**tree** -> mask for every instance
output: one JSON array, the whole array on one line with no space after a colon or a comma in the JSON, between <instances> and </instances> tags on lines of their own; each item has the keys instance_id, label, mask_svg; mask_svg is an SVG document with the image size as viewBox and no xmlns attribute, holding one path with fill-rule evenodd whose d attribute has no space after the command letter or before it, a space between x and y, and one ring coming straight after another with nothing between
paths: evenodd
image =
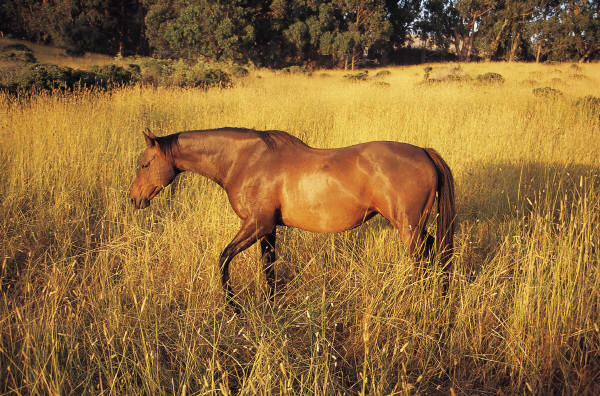
<instances>
[{"instance_id":1,"label":"tree","mask_svg":"<svg viewBox=\"0 0 600 396\"><path fill-rule=\"evenodd\" d=\"M562 61L567 60L575 60L583 62L594 58L600 50L599 46L600 40L600 6L598 2L593 0L565 0L551 4L546 13L546 17L536 23L536 39L540 54L550 60Z\"/></svg>"},{"instance_id":2,"label":"tree","mask_svg":"<svg viewBox=\"0 0 600 396\"><path fill-rule=\"evenodd\" d=\"M124 51L135 53L143 52L145 45L143 34L143 9L141 3L136 0L81 0L77 1L69 0L42 0L32 5L28 24L37 26L42 29L37 35L39 39L34 41L45 41L46 36L53 43L75 53L90 51L112 54L122 53Z\"/></svg>"},{"instance_id":3,"label":"tree","mask_svg":"<svg viewBox=\"0 0 600 396\"><path fill-rule=\"evenodd\" d=\"M211 60L220 60L245 61L256 57L256 32L254 24L257 11L262 9L261 2L214 0L145 0L148 11L146 17L147 34L151 45L159 55L192 58L201 56Z\"/></svg>"},{"instance_id":4,"label":"tree","mask_svg":"<svg viewBox=\"0 0 600 396\"><path fill-rule=\"evenodd\" d=\"M426 40L430 39L438 46L446 49L450 45L454 46L456 54L460 61L470 61L473 50L473 44L479 31L478 27L483 17L491 12L494 8L495 4L495 0L429 0L425 2L424 13L425 18L419 25L422 37Z\"/></svg>"}]
</instances>

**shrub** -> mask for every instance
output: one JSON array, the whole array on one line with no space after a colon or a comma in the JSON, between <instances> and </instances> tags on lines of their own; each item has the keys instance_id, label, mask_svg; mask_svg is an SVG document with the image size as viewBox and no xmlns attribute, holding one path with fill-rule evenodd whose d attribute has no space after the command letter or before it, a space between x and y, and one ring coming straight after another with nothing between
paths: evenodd
<instances>
[{"instance_id":1,"label":"shrub","mask_svg":"<svg viewBox=\"0 0 600 396\"><path fill-rule=\"evenodd\" d=\"M310 74L310 70L304 67L303 67L295 65L293 66L287 67L283 69L284 72L292 74Z\"/></svg>"},{"instance_id":2,"label":"shrub","mask_svg":"<svg viewBox=\"0 0 600 396\"><path fill-rule=\"evenodd\" d=\"M498 73L490 72L487 73L478 75L477 77L477 81L481 83L492 84L501 84L505 81L502 75Z\"/></svg>"},{"instance_id":3,"label":"shrub","mask_svg":"<svg viewBox=\"0 0 600 396\"><path fill-rule=\"evenodd\" d=\"M426 81L430 80L430 76L433 69L431 66L428 66L424 68L424 81Z\"/></svg>"},{"instance_id":4,"label":"shrub","mask_svg":"<svg viewBox=\"0 0 600 396\"><path fill-rule=\"evenodd\" d=\"M178 61L161 67L160 72L159 85L184 87L193 88L205 88L216 87L227 88L233 85L230 74L220 69L201 63L190 65L183 61Z\"/></svg>"},{"instance_id":5,"label":"shrub","mask_svg":"<svg viewBox=\"0 0 600 396\"><path fill-rule=\"evenodd\" d=\"M585 75L580 73L569 74L569 78L579 80L586 80L589 78Z\"/></svg>"},{"instance_id":6,"label":"shrub","mask_svg":"<svg viewBox=\"0 0 600 396\"><path fill-rule=\"evenodd\" d=\"M374 77L377 78L387 77L387 76L391 75L391 72L388 70L381 70L376 73Z\"/></svg>"},{"instance_id":7,"label":"shrub","mask_svg":"<svg viewBox=\"0 0 600 396\"><path fill-rule=\"evenodd\" d=\"M563 95L561 91L560 90L549 87L545 87L541 88L537 88L533 89L533 94L538 97L553 98L557 98L562 96Z\"/></svg>"},{"instance_id":8,"label":"shrub","mask_svg":"<svg viewBox=\"0 0 600 396\"><path fill-rule=\"evenodd\" d=\"M538 84L538 81L533 79L527 79L522 81L522 84L531 85L529 86L534 86Z\"/></svg>"},{"instance_id":9,"label":"shrub","mask_svg":"<svg viewBox=\"0 0 600 396\"><path fill-rule=\"evenodd\" d=\"M91 87L105 89L110 88L116 85L124 85L137 81L132 76L131 72L119 66L114 65L94 66L88 71L72 69L68 67L63 67L51 64L34 64L25 68L21 68L17 71L14 71L3 79L4 90L14 93L21 92L28 92L62 90L71 90L77 87Z\"/></svg>"},{"instance_id":10,"label":"shrub","mask_svg":"<svg viewBox=\"0 0 600 396\"><path fill-rule=\"evenodd\" d=\"M353 74L347 74L343 76L345 78L352 81L363 81L368 79L368 70L367 70Z\"/></svg>"},{"instance_id":11,"label":"shrub","mask_svg":"<svg viewBox=\"0 0 600 396\"><path fill-rule=\"evenodd\" d=\"M106 88L118 85L125 85L133 82L132 73L120 66L117 66L113 64L98 66L91 66L90 71L95 81L94 85L102 88Z\"/></svg>"},{"instance_id":12,"label":"shrub","mask_svg":"<svg viewBox=\"0 0 600 396\"><path fill-rule=\"evenodd\" d=\"M164 85L165 78L169 76L173 71L172 66L173 62L168 60L164 60L152 58L147 58L140 61L141 77L141 81L146 84L157 85Z\"/></svg>"},{"instance_id":13,"label":"shrub","mask_svg":"<svg viewBox=\"0 0 600 396\"><path fill-rule=\"evenodd\" d=\"M593 116L600 116L600 98L590 95L579 98L575 103L575 106L580 109L580 110Z\"/></svg>"},{"instance_id":14,"label":"shrub","mask_svg":"<svg viewBox=\"0 0 600 396\"><path fill-rule=\"evenodd\" d=\"M30 63L36 62L36 59L31 49L25 45L21 44L10 44L3 47L0 51L0 59L15 61L25 62Z\"/></svg>"},{"instance_id":15,"label":"shrub","mask_svg":"<svg viewBox=\"0 0 600 396\"><path fill-rule=\"evenodd\" d=\"M28 52L32 52L32 50L26 45L18 43L14 43L16 44L8 44L2 47L2 51L10 50L23 51Z\"/></svg>"},{"instance_id":16,"label":"shrub","mask_svg":"<svg viewBox=\"0 0 600 396\"><path fill-rule=\"evenodd\" d=\"M73 72L71 68L48 64L34 64L24 70L16 79L11 88L18 91L34 91L45 90L68 89L73 87Z\"/></svg>"},{"instance_id":17,"label":"shrub","mask_svg":"<svg viewBox=\"0 0 600 396\"><path fill-rule=\"evenodd\" d=\"M205 88L216 87L227 88L233 86L231 75L223 70L200 62L194 64L190 64L182 60L176 62L168 60L150 59L146 59L140 62L141 76L141 81L146 84L195 88ZM239 73L243 73L242 68L247 74L247 70L241 67L235 69Z\"/></svg>"},{"instance_id":18,"label":"shrub","mask_svg":"<svg viewBox=\"0 0 600 396\"><path fill-rule=\"evenodd\" d=\"M231 68L231 74L235 77L244 77L248 75L249 73L247 69L241 66L237 65L236 65Z\"/></svg>"},{"instance_id":19,"label":"shrub","mask_svg":"<svg viewBox=\"0 0 600 396\"><path fill-rule=\"evenodd\" d=\"M374 82L374 85L378 87L385 88L390 87L391 85L390 83L382 81L376 81L378 82Z\"/></svg>"},{"instance_id":20,"label":"shrub","mask_svg":"<svg viewBox=\"0 0 600 396\"><path fill-rule=\"evenodd\" d=\"M425 74L423 82L427 84L449 82L455 82L470 81L471 77L464 73L463 69L459 66L449 67L437 70L435 75L432 79L431 75L434 70L432 67L429 66L424 69Z\"/></svg>"}]
</instances>

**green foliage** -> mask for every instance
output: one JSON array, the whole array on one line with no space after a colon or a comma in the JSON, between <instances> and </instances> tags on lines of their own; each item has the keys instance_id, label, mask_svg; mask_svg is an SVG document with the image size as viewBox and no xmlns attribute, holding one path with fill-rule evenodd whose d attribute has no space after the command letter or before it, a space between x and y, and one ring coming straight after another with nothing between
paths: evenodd
<instances>
[{"instance_id":1,"label":"green foliage","mask_svg":"<svg viewBox=\"0 0 600 396\"><path fill-rule=\"evenodd\" d=\"M133 76L131 71L127 70L120 66L112 65L105 65L103 66L91 66L90 71L93 76L95 81L94 85L104 88L115 85L125 85L133 82Z\"/></svg>"},{"instance_id":2,"label":"green foliage","mask_svg":"<svg viewBox=\"0 0 600 396\"><path fill-rule=\"evenodd\" d=\"M35 64L25 69L12 84L11 89L19 91L37 91L46 90L67 89L72 88L74 84L73 77L73 70L70 68L66 68L55 65L43 64Z\"/></svg>"},{"instance_id":3,"label":"green foliage","mask_svg":"<svg viewBox=\"0 0 600 396\"><path fill-rule=\"evenodd\" d=\"M3 86L3 90L13 93L31 93L43 91L70 90L80 87L107 89L117 86L129 84L136 81L131 72L119 66L112 65L98 66L94 66L88 71L74 69L67 67L63 67L51 64L34 64L26 67L13 70L12 73L4 73L0 74L0 80Z\"/></svg>"},{"instance_id":4,"label":"green foliage","mask_svg":"<svg viewBox=\"0 0 600 396\"><path fill-rule=\"evenodd\" d=\"M144 59L140 65L142 82L148 84L166 86L173 86L195 88L205 88L216 87L227 88L233 86L233 82L230 74L220 68L201 62L190 64L183 61L175 61L155 59ZM237 73L243 73L242 68L237 68Z\"/></svg>"},{"instance_id":5,"label":"green foliage","mask_svg":"<svg viewBox=\"0 0 600 396\"><path fill-rule=\"evenodd\" d=\"M114 55L150 53L161 58L246 63L279 68L292 65L356 68L388 61L403 62L413 61L406 46L416 34L436 48L435 53L450 53L460 61L484 59L555 61L591 61L600 57L600 1L590 0L355 0L334 1L274 0L266 2L215 0L5 0L0 5L0 32L6 35L59 46L69 55L80 56L88 52L99 52ZM29 62L35 62L25 52L11 52L2 56Z\"/></svg>"},{"instance_id":6,"label":"green foliage","mask_svg":"<svg viewBox=\"0 0 600 396\"><path fill-rule=\"evenodd\" d=\"M538 97L549 98L558 98L562 96L563 94L560 90L549 87L539 87L541 88L536 88L532 91L534 95Z\"/></svg>"},{"instance_id":7,"label":"green foliage","mask_svg":"<svg viewBox=\"0 0 600 396\"><path fill-rule=\"evenodd\" d=\"M157 1L145 1L149 11L146 16L147 33L151 46L162 56L175 56L190 59L202 57L212 60L229 60L241 62L254 58L256 34L253 24L256 8L252 6L243 6L220 0L174 1Z\"/></svg>"}]
</instances>

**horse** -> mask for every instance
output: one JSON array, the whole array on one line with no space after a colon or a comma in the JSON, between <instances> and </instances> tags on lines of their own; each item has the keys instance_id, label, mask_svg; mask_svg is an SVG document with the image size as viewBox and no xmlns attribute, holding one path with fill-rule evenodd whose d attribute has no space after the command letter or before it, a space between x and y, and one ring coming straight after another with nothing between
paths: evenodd
<instances>
[{"instance_id":1,"label":"horse","mask_svg":"<svg viewBox=\"0 0 600 396\"><path fill-rule=\"evenodd\" d=\"M399 233L407 252L417 260L430 256L434 243L442 265L449 267L453 246L455 209L453 176L451 170L436 150L393 141L374 141L341 148L329 149L313 148L288 133L276 130L260 131L249 129L227 127L218 129L184 131L157 138L148 128L143 134L147 145L140 160L130 195L131 202L138 210L149 206L151 200L181 172L191 171L211 179L225 190L232 208L241 220L241 228L219 256L222 284L227 302L237 308L229 281L229 264L237 254L260 240L262 262L272 300L274 292L275 274L273 264L275 260L276 226L287 226L320 233L336 233L357 227L377 214L382 214ZM438 200L437 230L435 239L425 231L425 226L437 196Z\"/></svg>"}]
</instances>

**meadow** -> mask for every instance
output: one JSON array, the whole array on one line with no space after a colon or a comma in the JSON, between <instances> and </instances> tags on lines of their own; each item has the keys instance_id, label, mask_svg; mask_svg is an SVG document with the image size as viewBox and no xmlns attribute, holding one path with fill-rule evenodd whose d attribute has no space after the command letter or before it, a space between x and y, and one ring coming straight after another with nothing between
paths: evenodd
<instances>
[{"instance_id":1,"label":"meadow","mask_svg":"<svg viewBox=\"0 0 600 396\"><path fill-rule=\"evenodd\" d=\"M440 82L423 83L424 65L387 68L390 74L371 70L366 81L349 81L342 71L319 71L304 75L256 69L229 89L186 89L134 86L106 92L85 91L18 99L0 94L0 392L15 394L426 394L599 394L600 382L600 105L582 97L600 95L600 65L484 63L460 65L463 74L501 73L503 85L442 79L455 65L431 65ZM231 265L232 282L244 311L238 316L224 302L217 259L240 225L220 187L197 175L181 174L175 188L164 190L146 210L134 211L127 197L144 143L141 132L148 126L156 135L224 126L286 130L315 147L337 147L373 140L394 140L437 149L455 173L458 217L453 273L447 297L442 294L443 270L435 263L419 271L405 254L399 235L379 216L354 230L331 236L278 227L277 296L274 304L269 303L257 245L240 254ZM533 89L548 86L562 91L561 95L534 96Z\"/></svg>"}]
</instances>

